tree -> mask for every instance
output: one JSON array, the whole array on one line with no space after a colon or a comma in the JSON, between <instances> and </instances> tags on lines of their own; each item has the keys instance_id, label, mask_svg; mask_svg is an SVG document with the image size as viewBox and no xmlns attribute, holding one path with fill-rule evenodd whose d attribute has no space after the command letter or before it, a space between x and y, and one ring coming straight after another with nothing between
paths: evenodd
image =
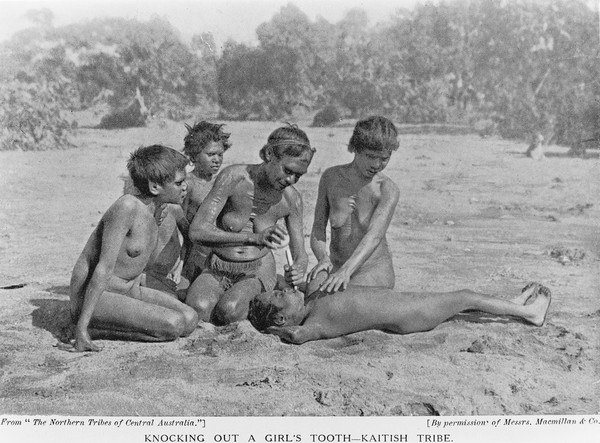
<instances>
[{"instance_id":1,"label":"tree","mask_svg":"<svg viewBox=\"0 0 600 443\"><path fill-rule=\"evenodd\" d=\"M201 100L214 98L214 61L212 78L203 61L186 45L181 41L179 34L166 20L155 18L145 22L112 18L94 20L84 23L78 23L58 28L46 27L31 28L15 35L7 44L7 52L23 74L39 82L64 80L62 87L72 89L63 91L63 96L70 100L70 107L88 107L97 95L109 90L113 106L122 105L131 99L138 86L154 112L168 111L173 112L198 104Z\"/></svg>"}]
</instances>

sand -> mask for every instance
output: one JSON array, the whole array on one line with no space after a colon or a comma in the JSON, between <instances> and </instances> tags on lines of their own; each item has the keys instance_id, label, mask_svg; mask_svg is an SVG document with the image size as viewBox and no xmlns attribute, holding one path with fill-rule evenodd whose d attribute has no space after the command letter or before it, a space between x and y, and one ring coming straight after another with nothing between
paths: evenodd
<instances>
[{"instance_id":1,"label":"sand","mask_svg":"<svg viewBox=\"0 0 600 443\"><path fill-rule=\"evenodd\" d=\"M0 286L13 289L0 289L0 413L9 414L184 416L257 416L591 414L600 413L598 327L600 318L599 261L600 175L598 155L591 152L586 159L566 157L567 148L549 146L545 161L533 161L525 156L526 144L468 135L405 134L386 171L401 188L401 197L387 235L395 260L396 289L410 291L445 291L468 288L510 299L529 281L541 281L553 291L553 301L546 325L540 328L502 319L460 316L428 332L402 336L373 331L298 346L282 343L276 337L260 334L246 321L219 328L205 324L185 339L157 344L98 340L105 348L99 353L66 353L55 346L69 334L68 287L72 266L101 215L120 194L127 156L136 146L158 142L181 148L185 130L182 122L151 122L148 128L107 131L82 128L74 139L77 149L47 152L0 152ZM309 171L297 185L305 200L305 231L307 247L319 177L325 168L352 159L345 149L352 127L306 129L317 152ZM258 151L277 123L229 122L233 146L226 154L225 164L258 161ZM278 266L285 264L284 251L278 251Z\"/></svg>"}]
</instances>

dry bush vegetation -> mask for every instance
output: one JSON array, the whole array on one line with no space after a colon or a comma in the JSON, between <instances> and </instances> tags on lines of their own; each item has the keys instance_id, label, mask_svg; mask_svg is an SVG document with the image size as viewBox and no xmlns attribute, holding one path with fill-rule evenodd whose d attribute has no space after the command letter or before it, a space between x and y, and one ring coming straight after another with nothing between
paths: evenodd
<instances>
[{"instance_id":1,"label":"dry bush vegetation","mask_svg":"<svg viewBox=\"0 0 600 443\"><path fill-rule=\"evenodd\" d=\"M321 18L313 20L293 4L286 5L256 29L258 43L254 46L227 40L218 51L211 33L197 33L189 43L182 41L179 31L164 19L154 18L146 22L116 18L105 18L58 27L52 26L52 13L48 10L32 15L37 25L19 32L0 46L0 81L17 81L50 94L5 108L3 120L19 122L8 129L18 127L28 135L3 135L3 149L46 149L67 146L63 132L67 130L55 108L59 102L63 112L87 109L101 101L115 109L124 108L139 88L151 115L176 120L191 119L199 107L205 116L219 113L219 119L273 121L291 118L298 107L318 117L315 126L334 124L342 118L355 119L375 113L386 115L403 124L457 125L474 129L484 136L498 134L509 139L528 140L538 132L548 141L574 147L573 155L585 154L586 148L599 146L600 63L596 13L587 2L579 0L556 0L551 2L474 0L469 2L426 3L411 10L398 10L382 23L370 24L365 10L353 8L336 24ZM20 120L31 121L33 127L50 128L41 135ZM43 108L52 110L51 116L35 114Z\"/></svg>"}]
</instances>

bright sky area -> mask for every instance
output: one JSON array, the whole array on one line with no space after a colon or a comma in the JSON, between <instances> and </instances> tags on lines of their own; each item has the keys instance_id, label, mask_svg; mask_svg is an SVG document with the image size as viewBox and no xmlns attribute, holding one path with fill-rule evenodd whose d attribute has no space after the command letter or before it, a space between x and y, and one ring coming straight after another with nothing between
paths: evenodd
<instances>
[{"instance_id":1,"label":"bright sky area","mask_svg":"<svg viewBox=\"0 0 600 443\"><path fill-rule=\"evenodd\" d=\"M371 24L388 21L397 10L403 8L411 8L416 4L426 0L247 0L176 0L146 1L140 0L108 1L43 0L29 1L0 0L0 42L9 38L17 31L32 25L26 18L25 13L30 10L46 8L54 13L54 27L103 17L116 17L135 18L144 22L155 15L165 18L180 31L183 39L188 40L192 35L210 31L215 38L217 45L222 45L229 37L238 42L251 43L256 41L255 31L258 25L269 20L286 4L293 3L313 21L320 16L332 23L339 21L351 8L363 8L367 13Z\"/></svg>"}]
</instances>

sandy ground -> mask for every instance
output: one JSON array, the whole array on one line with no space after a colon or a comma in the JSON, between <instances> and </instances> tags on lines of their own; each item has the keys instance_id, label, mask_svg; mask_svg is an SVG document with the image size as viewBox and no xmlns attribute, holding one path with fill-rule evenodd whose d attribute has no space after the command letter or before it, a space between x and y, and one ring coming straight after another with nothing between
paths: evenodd
<instances>
[{"instance_id":1,"label":"sandy ground","mask_svg":"<svg viewBox=\"0 0 600 443\"><path fill-rule=\"evenodd\" d=\"M169 343L154 344L102 341L103 352L79 354L62 352L54 346L68 334L68 285L72 266L100 216L120 194L126 158L136 146L158 142L181 148L184 132L183 123L153 122L147 128L111 131L82 129L76 138L77 149L49 152L0 152L0 286L26 285L0 291L0 414L237 416L242 415L414 415L583 414L600 413L599 335L600 173L597 153L585 159L567 158L565 148L551 147L547 160L536 162L523 156L527 145L475 136L404 135L386 171L401 187L401 198L388 233L396 268L396 289L416 291L443 291L466 288L510 298L531 280L543 282L553 291L553 302L546 326L537 328L513 321L465 316L449 321L430 332L402 336L373 331L297 346L281 343L276 337L258 334L247 321L221 328L200 326L190 337ZM348 128L306 130L318 151L307 175L297 184L305 199L305 235L309 234L319 176L326 167L352 159L344 148L352 130ZM226 155L226 163L258 161L258 150L276 123L229 122L234 147Z\"/></svg>"}]
</instances>

